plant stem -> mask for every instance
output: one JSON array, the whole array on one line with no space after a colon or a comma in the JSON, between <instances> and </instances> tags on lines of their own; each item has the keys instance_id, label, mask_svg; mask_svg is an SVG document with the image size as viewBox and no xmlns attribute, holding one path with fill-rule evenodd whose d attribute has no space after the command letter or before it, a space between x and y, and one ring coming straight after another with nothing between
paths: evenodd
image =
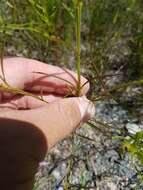
<instances>
[{"instance_id":1,"label":"plant stem","mask_svg":"<svg viewBox=\"0 0 143 190\"><path fill-rule=\"evenodd\" d=\"M81 52L81 20L82 6L82 2L78 2L76 6L76 66L78 81L77 86L77 90L76 95L79 96L80 94L80 87L81 83L80 74L80 68L81 56L80 58Z\"/></svg>"},{"instance_id":2,"label":"plant stem","mask_svg":"<svg viewBox=\"0 0 143 190\"><path fill-rule=\"evenodd\" d=\"M3 60L4 54L4 41L1 46L0 53L0 66L2 73L2 77L4 81L5 83L6 81L4 70Z\"/></svg>"}]
</instances>

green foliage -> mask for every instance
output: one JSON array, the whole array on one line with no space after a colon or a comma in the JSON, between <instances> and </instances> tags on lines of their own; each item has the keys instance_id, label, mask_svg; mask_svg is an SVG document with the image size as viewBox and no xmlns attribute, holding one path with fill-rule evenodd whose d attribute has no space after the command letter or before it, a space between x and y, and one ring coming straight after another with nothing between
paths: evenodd
<instances>
[{"instance_id":1,"label":"green foliage","mask_svg":"<svg viewBox=\"0 0 143 190\"><path fill-rule=\"evenodd\" d=\"M141 165L143 166L143 131L140 132L138 132L133 136L128 136L125 138L124 138L121 149L122 154L126 151L130 152L132 155L134 160L134 156L135 157L139 160ZM139 171L137 166L135 164L134 166L137 171L140 178L143 178L143 175L142 171Z\"/></svg>"},{"instance_id":2,"label":"green foliage","mask_svg":"<svg viewBox=\"0 0 143 190\"><path fill-rule=\"evenodd\" d=\"M15 45L17 49L29 49L27 56L31 57L31 49L37 49L39 52L39 58L43 59L43 54L48 55L48 51L49 52L53 51L53 47L54 43L60 49L66 41L69 45L70 32L71 28L70 24L71 24L70 20L72 20L71 16L72 12L69 7L65 0L60 1L56 0L44 0L40 1L34 0L26 0L21 2L20 0L10 0L8 1L0 1L0 22L1 26L0 31L0 41L2 41L4 36L7 46ZM62 16L66 19L61 20Z\"/></svg>"},{"instance_id":3,"label":"green foliage","mask_svg":"<svg viewBox=\"0 0 143 190\"><path fill-rule=\"evenodd\" d=\"M126 137L123 143L122 147L123 151L126 150L126 149L134 155L138 157L141 162L142 165L143 163L143 132L137 132L134 136Z\"/></svg>"}]
</instances>

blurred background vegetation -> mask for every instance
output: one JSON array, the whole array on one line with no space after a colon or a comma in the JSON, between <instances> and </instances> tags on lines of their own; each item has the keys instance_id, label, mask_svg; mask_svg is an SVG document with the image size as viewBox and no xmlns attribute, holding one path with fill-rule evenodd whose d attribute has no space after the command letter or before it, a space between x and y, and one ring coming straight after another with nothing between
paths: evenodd
<instances>
[{"instance_id":1,"label":"blurred background vegetation","mask_svg":"<svg viewBox=\"0 0 143 190\"><path fill-rule=\"evenodd\" d=\"M54 56L58 56L57 64L63 61L63 57L71 57L70 53L74 48L75 34L74 36L75 24L75 12L72 0L42 0L38 1L32 0L26 0L22 1L18 0L0 0L0 25L1 41L4 41L6 47L14 46L18 53L24 53L29 57L33 57L30 52L33 50L39 51L37 56L40 60L46 60L51 54ZM123 61L129 62L125 67L131 66L131 71L129 73L129 77L138 77L138 74L141 74L142 59L143 25L142 26L143 19L143 15L142 11L143 7L141 0L97 0L84 0L82 20L82 43L84 46L85 51L84 53L92 55L96 60L96 64L99 69L107 69L116 65L111 62L110 57L116 58L111 60L114 62L119 62L118 66L122 64ZM114 46L121 44L119 43L123 43L122 47L127 45L127 49Z\"/></svg>"},{"instance_id":2,"label":"blurred background vegetation","mask_svg":"<svg viewBox=\"0 0 143 190\"><path fill-rule=\"evenodd\" d=\"M142 88L143 82L143 4L142 0L83 0L83 5L81 33L81 68L83 72L91 82L91 90L88 97L94 100L109 98L116 100L119 103L131 114L142 120L142 115L141 111L143 103L143 92ZM51 64L65 66L75 70L75 8L72 0L0 0L0 41L1 51L4 46L4 56L24 56L30 58L34 58ZM130 138L125 143L127 149L135 154L139 155L139 159L143 160L143 155L137 153L137 149L141 151L142 142L140 140L140 146L134 149L128 146L131 142ZM140 93L128 98L128 91L135 87L140 88ZM118 76L117 77L116 83L112 85L107 81L112 79L110 78ZM142 139L141 133L137 139ZM120 75L122 75L122 79L120 79Z\"/></svg>"},{"instance_id":3,"label":"blurred background vegetation","mask_svg":"<svg viewBox=\"0 0 143 190\"><path fill-rule=\"evenodd\" d=\"M25 57L37 58L40 60L48 62L52 61L53 64L70 64L70 60L75 47L75 12L72 0L42 0L38 1L32 0L26 0L22 1L18 0L0 0L0 42L5 44L5 54L11 56L9 55L19 54L27 56ZM143 57L142 53L143 49L143 11L142 13L143 6L141 0L117 0L119 1L111 0L84 0L82 19L82 45L83 49L82 54L83 61L82 64L90 65L90 61L84 58L91 58L96 66L102 73L106 70L113 68L117 68L122 67L127 73L127 80L132 80L142 76Z\"/></svg>"}]
</instances>

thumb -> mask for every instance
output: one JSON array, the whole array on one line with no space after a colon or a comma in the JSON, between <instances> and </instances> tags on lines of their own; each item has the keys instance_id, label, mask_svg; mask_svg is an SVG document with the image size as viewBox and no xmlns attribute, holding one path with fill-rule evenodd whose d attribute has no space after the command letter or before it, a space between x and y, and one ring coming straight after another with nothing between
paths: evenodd
<instances>
[{"instance_id":1,"label":"thumb","mask_svg":"<svg viewBox=\"0 0 143 190\"><path fill-rule=\"evenodd\" d=\"M48 142L48 147L50 148L54 145L60 140L64 138L70 134L75 128L79 126L81 122L84 122L94 116L95 110L93 103L88 100L88 99L84 97L81 97L77 98L71 98L59 100L51 103L41 109L37 110L37 114L36 112L33 116L34 121L38 125L45 135Z\"/></svg>"},{"instance_id":2,"label":"thumb","mask_svg":"<svg viewBox=\"0 0 143 190\"><path fill-rule=\"evenodd\" d=\"M45 106L36 109L23 111L21 109L20 111L16 110L7 112L4 113L4 117L8 118L21 120L34 124L38 129L42 131L47 141L48 147L49 149L53 146L60 140L64 138L70 134L75 128L79 126L81 122L84 122L91 118L94 114L95 113L95 109L93 103L89 101L86 97L79 97L77 98L69 98L55 101L55 102L50 103Z\"/></svg>"}]
</instances>

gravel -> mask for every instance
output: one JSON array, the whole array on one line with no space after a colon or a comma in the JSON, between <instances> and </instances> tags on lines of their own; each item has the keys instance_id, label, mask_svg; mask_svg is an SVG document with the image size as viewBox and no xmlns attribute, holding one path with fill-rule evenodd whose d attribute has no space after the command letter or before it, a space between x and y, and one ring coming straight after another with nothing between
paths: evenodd
<instances>
[{"instance_id":1,"label":"gravel","mask_svg":"<svg viewBox=\"0 0 143 190\"><path fill-rule=\"evenodd\" d=\"M52 189L60 190L65 189L67 180L64 176L69 175L68 181L68 189L74 190L79 189L88 189L92 190L96 189L103 190L127 190L136 189L140 190L143 189L143 184L138 180L137 173L135 169L134 164L129 153L125 153L124 157L121 157L119 152L121 144L119 139L113 140L105 135L107 134L101 133L94 128L91 128L87 123L83 127L79 128L75 133L79 135L74 135L73 146L72 148L70 139L65 140L56 146L52 151L46 158L47 165L45 165L47 173L50 171L49 166L51 167L55 165L55 161L62 160L64 161L59 162L55 168L51 173L53 181L49 181L49 174L45 183L45 190L54 190ZM142 129L142 125L137 124L132 122L137 120L130 117L126 111L114 101L108 101L104 100L106 101L101 101L96 104L96 113L94 119L104 123L108 123L111 128L114 136L121 135L122 131L127 130L128 133L133 134ZM70 157L72 151L72 159L67 159L65 158ZM39 180L39 181L45 176L45 172ZM43 190L40 186L38 190ZM104 127L98 124L97 126ZM70 164L70 171L69 168L69 162Z\"/></svg>"}]
</instances>

